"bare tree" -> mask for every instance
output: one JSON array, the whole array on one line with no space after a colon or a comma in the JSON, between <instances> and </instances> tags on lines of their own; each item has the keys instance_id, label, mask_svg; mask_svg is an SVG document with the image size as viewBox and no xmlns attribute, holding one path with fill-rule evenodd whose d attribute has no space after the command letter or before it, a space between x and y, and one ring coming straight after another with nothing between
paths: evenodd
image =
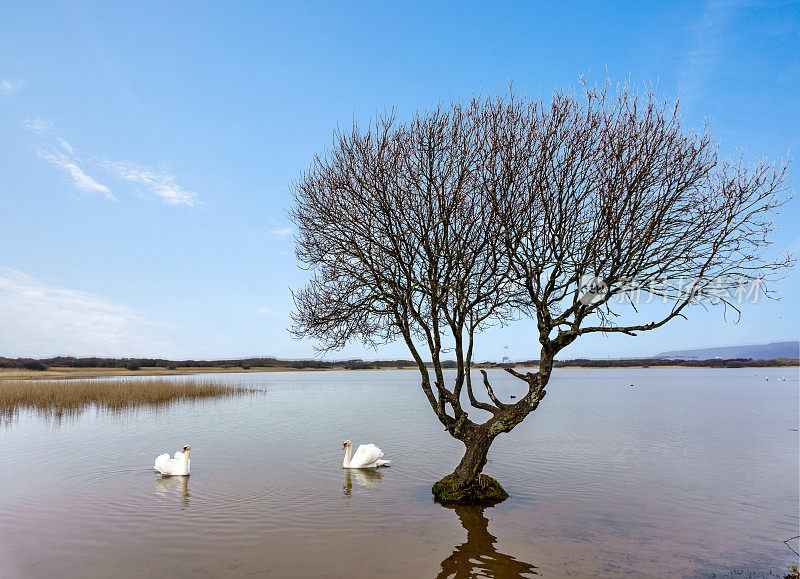
<instances>
[{"instance_id":1,"label":"bare tree","mask_svg":"<svg viewBox=\"0 0 800 579\"><path fill-rule=\"evenodd\" d=\"M607 86L601 90L585 87L583 102L567 92L557 92L550 103L531 102L515 93L440 106L402 123L389 113L364 131L336 132L332 150L317 158L296 185L292 218L298 229L297 256L314 274L306 286L294 292L293 335L318 339L322 351L340 348L353 339L371 346L403 338L419 369L423 393L446 430L467 447L455 471L434 485L434 495L441 501L493 502L507 496L497 482L481 473L493 438L519 424L543 399L555 356L582 334L597 332L634 333L654 329L677 317L691 304L717 302L736 307L725 292L747 280L772 278L793 263L790 256L767 259L772 215L781 204L785 171L762 163L750 168L720 162L708 133L683 130L675 105ZM486 371L482 372L482 393L476 392L470 372L476 335L489 324L502 324L523 315L536 319L541 361L537 372L507 371L526 382L528 392L514 403L503 403L494 393ZM672 304L668 313L655 321L629 323L620 306L638 313L633 292L654 294ZM441 365L445 356L456 358L456 375L447 381ZM470 406L491 413L482 424L470 419Z\"/></svg>"}]
</instances>

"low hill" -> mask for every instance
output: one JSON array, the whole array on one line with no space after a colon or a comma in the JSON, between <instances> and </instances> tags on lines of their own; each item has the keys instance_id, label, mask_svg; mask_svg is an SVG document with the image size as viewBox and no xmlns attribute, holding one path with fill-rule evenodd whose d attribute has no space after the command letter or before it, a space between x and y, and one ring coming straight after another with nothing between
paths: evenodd
<instances>
[{"instance_id":1,"label":"low hill","mask_svg":"<svg viewBox=\"0 0 800 579\"><path fill-rule=\"evenodd\" d=\"M699 349L676 350L663 352L654 357L660 358L693 360L705 360L717 358L726 359L741 359L764 360L776 358L790 358L797 359L800 355L800 341L785 341L766 344L703 348Z\"/></svg>"}]
</instances>

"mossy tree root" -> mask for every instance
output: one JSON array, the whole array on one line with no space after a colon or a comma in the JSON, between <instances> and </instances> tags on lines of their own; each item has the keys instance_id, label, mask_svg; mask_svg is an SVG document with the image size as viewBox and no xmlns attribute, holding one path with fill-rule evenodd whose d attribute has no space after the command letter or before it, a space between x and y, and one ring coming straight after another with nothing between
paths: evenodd
<instances>
[{"instance_id":1,"label":"mossy tree root","mask_svg":"<svg viewBox=\"0 0 800 579\"><path fill-rule=\"evenodd\" d=\"M459 484L457 478L451 474L436 482L432 488L435 502L445 505L470 505L491 506L503 501L510 496L495 479L481 473L468 485Z\"/></svg>"}]
</instances>

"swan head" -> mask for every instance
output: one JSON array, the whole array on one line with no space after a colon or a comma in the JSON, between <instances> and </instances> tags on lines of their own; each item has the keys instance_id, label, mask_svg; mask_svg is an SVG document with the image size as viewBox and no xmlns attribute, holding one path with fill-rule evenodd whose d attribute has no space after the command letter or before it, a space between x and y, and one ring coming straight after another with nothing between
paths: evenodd
<instances>
[{"instance_id":1,"label":"swan head","mask_svg":"<svg viewBox=\"0 0 800 579\"><path fill-rule=\"evenodd\" d=\"M182 448L181 453L185 453L187 454L190 452L191 448L191 446L190 445L186 445Z\"/></svg>"},{"instance_id":2,"label":"swan head","mask_svg":"<svg viewBox=\"0 0 800 579\"><path fill-rule=\"evenodd\" d=\"M343 451L349 446L352 444L350 440L345 440L342 447L342 451Z\"/></svg>"}]
</instances>

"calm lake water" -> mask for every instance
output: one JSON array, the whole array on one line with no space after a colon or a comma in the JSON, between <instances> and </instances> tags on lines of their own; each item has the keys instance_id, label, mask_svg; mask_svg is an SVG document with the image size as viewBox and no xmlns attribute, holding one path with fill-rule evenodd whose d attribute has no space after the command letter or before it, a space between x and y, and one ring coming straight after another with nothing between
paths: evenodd
<instances>
[{"instance_id":1,"label":"calm lake water","mask_svg":"<svg viewBox=\"0 0 800 579\"><path fill-rule=\"evenodd\" d=\"M240 397L182 404L159 410L141 410L119 415L91 411L61 424L28 414L0 430L0 577L199 576L463 577L468 576L697 576L781 573L798 560L782 541L799 534L798 370L794 369L678 369L556 370L543 403L521 426L495 440L485 472L499 479L513 497L492 509L447 509L433 503L429 486L456 466L463 447L446 434L428 406L415 371L297 372L197 376L234 381L261 391ZM376 471L343 471L341 447L344 439L379 444L393 466ZM155 455L192 444L192 475L162 479L151 470ZM495 370L490 374L502 399L522 392L519 380Z\"/></svg>"}]
</instances>

